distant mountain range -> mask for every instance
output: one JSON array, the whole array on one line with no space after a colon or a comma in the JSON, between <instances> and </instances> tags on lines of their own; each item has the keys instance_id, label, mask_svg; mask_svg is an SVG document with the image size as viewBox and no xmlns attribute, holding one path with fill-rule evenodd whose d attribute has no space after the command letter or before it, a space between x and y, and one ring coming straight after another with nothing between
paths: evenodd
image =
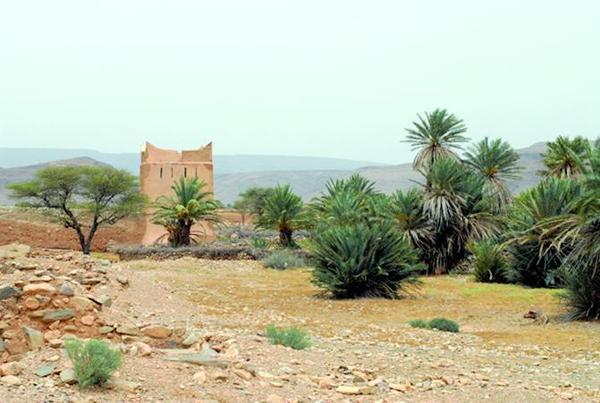
<instances>
[{"instance_id":1,"label":"distant mountain range","mask_svg":"<svg viewBox=\"0 0 600 403\"><path fill-rule=\"evenodd\" d=\"M327 182L332 179L347 178L356 172L375 182L378 189L387 193L400 189L406 189L421 181L421 176L413 170L411 164L387 165L342 159L284 156L230 155L232 156L215 156L215 197L226 204L232 203L244 189L255 186L274 186L278 184L290 184L296 193L308 200L323 191ZM0 168L0 204L11 204L4 186L9 183L31 179L36 170L49 165L102 165L107 164L136 173L139 167L139 154L110 154L89 150L37 149L12 149L0 148L0 165L11 168ZM535 184L540 180L536 174L542 167L540 154L545 150L545 143L538 143L529 147L517 150L520 156L520 165L524 168L521 179L510 183L511 190L516 193ZM24 165L36 160L36 164L25 166L15 166L20 161ZM78 158L71 158L72 153L81 152ZM41 163L40 159L48 157L47 162Z\"/></svg>"},{"instance_id":2,"label":"distant mountain range","mask_svg":"<svg viewBox=\"0 0 600 403\"><path fill-rule=\"evenodd\" d=\"M264 155L214 155L214 171L216 175L234 173L279 170L283 171L294 170L310 170L314 169L329 170L346 170L355 169L365 166L380 166L385 164L374 162L322 157L311 157ZM13 168L41 164L51 161L71 160L86 157L105 163L117 168L127 170L134 174L139 175L140 153L105 153L94 150L82 149L25 148L0 148L0 168Z\"/></svg>"}]
</instances>

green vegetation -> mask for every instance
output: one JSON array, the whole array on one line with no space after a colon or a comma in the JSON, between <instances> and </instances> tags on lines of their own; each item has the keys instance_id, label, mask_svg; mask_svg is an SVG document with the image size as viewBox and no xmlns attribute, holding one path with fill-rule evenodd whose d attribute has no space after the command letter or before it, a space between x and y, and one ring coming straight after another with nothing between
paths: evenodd
<instances>
[{"instance_id":1,"label":"green vegetation","mask_svg":"<svg viewBox=\"0 0 600 403\"><path fill-rule=\"evenodd\" d=\"M155 204L156 210L153 216L153 223L164 226L167 231L168 243L172 246L176 247L183 246L189 246L193 241L196 242L204 233L192 233L192 227L200 221L211 222L218 222L219 220L216 211L219 207L218 203L211 199L211 193L203 191L206 184L196 178L185 178L181 177L172 187L173 194L170 196L163 196L158 198Z\"/></svg>"},{"instance_id":2,"label":"green vegetation","mask_svg":"<svg viewBox=\"0 0 600 403\"><path fill-rule=\"evenodd\" d=\"M120 352L112 349L107 342L95 339L85 342L75 339L67 339L65 342L65 349L74 366L75 377L82 389L87 388L93 385L99 385L104 383L109 380L111 375L121 366L122 357Z\"/></svg>"},{"instance_id":3,"label":"green vegetation","mask_svg":"<svg viewBox=\"0 0 600 403\"><path fill-rule=\"evenodd\" d=\"M273 193L265 199L264 210L257 220L256 227L266 229L276 229L279 233L279 241L281 246L286 247L294 246L293 236L293 232L304 227L306 224L304 220L304 205L302 199L294 193L289 185L285 186L278 186L274 188Z\"/></svg>"},{"instance_id":4,"label":"green vegetation","mask_svg":"<svg viewBox=\"0 0 600 403\"><path fill-rule=\"evenodd\" d=\"M459 332L459 325L455 322L451 320L445 318L439 317L441 318L436 318L429 321L418 319L412 320L408 322L411 327L416 328L430 329L434 329L447 332L451 332L455 333Z\"/></svg>"},{"instance_id":5,"label":"green vegetation","mask_svg":"<svg viewBox=\"0 0 600 403\"><path fill-rule=\"evenodd\" d=\"M137 215L142 212L145 200L138 190L139 185L135 177L123 170L105 167L52 166L37 171L33 180L26 182L7 185L8 189L12 192L11 196L20 200L19 206L39 208L45 208L58 221L65 227L75 231L83 254L90 254L93 239L99 228L108 225L112 225L127 217Z\"/></svg>"},{"instance_id":6,"label":"green vegetation","mask_svg":"<svg viewBox=\"0 0 600 403\"><path fill-rule=\"evenodd\" d=\"M288 249L281 249L274 252L264 259L263 260L264 267L278 269L282 270L285 269L297 268L306 266L306 261L292 250Z\"/></svg>"},{"instance_id":7,"label":"green vegetation","mask_svg":"<svg viewBox=\"0 0 600 403\"><path fill-rule=\"evenodd\" d=\"M296 327L278 328L273 325L269 325L266 329L266 334L271 343L275 345L281 345L298 350L302 350L310 347L311 343L309 334L305 331Z\"/></svg>"},{"instance_id":8,"label":"green vegetation","mask_svg":"<svg viewBox=\"0 0 600 403\"><path fill-rule=\"evenodd\" d=\"M263 213L265 209L266 201L273 194L274 190L273 188L256 187L252 187L239 194L239 198L233 203L233 208L240 212L242 216L242 225L246 224L245 223L246 216L250 214L260 217Z\"/></svg>"},{"instance_id":9,"label":"green vegetation","mask_svg":"<svg viewBox=\"0 0 600 403\"><path fill-rule=\"evenodd\" d=\"M439 317L441 318L436 318L429 321L429 327L432 329L436 329L442 331L455 333L459 332L459 325L455 322L451 320L445 318Z\"/></svg>"},{"instance_id":10,"label":"green vegetation","mask_svg":"<svg viewBox=\"0 0 600 403\"><path fill-rule=\"evenodd\" d=\"M473 273L476 281L481 282L507 283L511 281L513 273L507 254L503 246L488 240L474 243L469 246L469 250L472 255L472 259Z\"/></svg>"}]
</instances>

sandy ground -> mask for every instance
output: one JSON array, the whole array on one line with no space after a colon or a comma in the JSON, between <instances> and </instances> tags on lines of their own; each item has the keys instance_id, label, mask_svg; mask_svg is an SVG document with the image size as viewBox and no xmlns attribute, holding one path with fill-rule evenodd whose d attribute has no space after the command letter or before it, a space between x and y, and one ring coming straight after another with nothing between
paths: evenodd
<instances>
[{"instance_id":1,"label":"sandy ground","mask_svg":"<svg viewBox=\"0 0 600 403\"><path fill-rule=\"evenodd\" d=\"M103 290L112 294L114 304L102 314L110 318L126 318L138 324L155 322L201 334L215 348L226 346L221 355L230 364L224 369L165 361L160 346L153 346L152 354L144 357L127 354L117 377L135 385L131 390L98 388L80 392L76 386L61 385L56 375L41 379L32 373L46 360L66 361L62 350L47 348L26 354L21 361L24 365L20 386L0 386L1 401L221 401L225 402L346 401L490 401L539 402L572 400L600 402L600 323L565 323L559 318L562 313L555 291L533 290L515 286L476 284L466 277L425 278L423 287L410 298L393 301L374 299L336 301L322 297L310 282L310 270L275 271L264 269L257 261L206 261L186 258L175 261L136 261L113 264L110 270L128 277L130 284L127 288ZM300 326L311 333L313 345L303 352L271 345L262 333L268 324ZM461 325L461 333L455 334L411 328L406 321L417 318L430 319L438 315L453 319ZM530 308L542 309L550 316L550 323L542 327L522 317Z\"/></svg>"}]
</instances>

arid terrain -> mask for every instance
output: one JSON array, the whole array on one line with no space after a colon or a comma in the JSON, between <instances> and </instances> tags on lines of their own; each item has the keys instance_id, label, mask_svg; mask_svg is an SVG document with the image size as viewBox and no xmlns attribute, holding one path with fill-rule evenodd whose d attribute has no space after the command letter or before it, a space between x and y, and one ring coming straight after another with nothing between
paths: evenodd
<instances>
[{"instance_id":1,"label":"arid terrain","mask_svg":"<svg viewBox=\"0 0 600 403\"><path fill-rule=\"evenodd\" d=\"M278 271L263 268L259 261L209 261L187 258L171 261L140 260L117 263L111 255L87 258L76 252L5 246L1 254L2 289L13 288L17 293L0 301L0 331L3 337L0 391L3 401L221 401L225 402L366 401L600 401L600 328L598 323L563 323L556 291L527 289L519 286L475 283L463 275L424 279L422 288L410 298L392 301L379 299L331 300L320 296L310 282L310 269ZM80 391L68 376L70 363L61 346L67 336L106 338L125 353L123 366L109 386ZM271 345L262 333L268 324L301 326L312 335L312 347L299 351ZM437 315L455 319L462 327L458 334L411 328L406 322L416 318L431 319ZM546 325L522 317L529 309L543 310L550 320Z\"/></svg>"}]
</instances>

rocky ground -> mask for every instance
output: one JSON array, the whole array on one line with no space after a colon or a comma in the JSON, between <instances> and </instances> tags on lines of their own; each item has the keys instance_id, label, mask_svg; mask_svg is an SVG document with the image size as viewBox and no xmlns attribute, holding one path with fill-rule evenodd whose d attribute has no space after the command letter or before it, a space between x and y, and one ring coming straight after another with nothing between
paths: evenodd
<instances>
[{"instance_id":1,"label":"rocky ground","mask_svg":"<svg viewBox=\"0 0 600 403\"><path fill-rule=\"evenodd\" d=\"M8 402L69 401L218 401L228 402L439 401L600 401L600 349L581 345L573 337L571 346L553 342L533 344L488 342L474 330L455 334L410 328L404 323L390 327L384 319L375 322L369 318L379 300L331 307L331 302L311 296L303 300L305 311L287 309L278 303L293 297L251 275L271 275L256 262L239 261L213 262L190 259L157 263L137 262L115 263L70 252L4 246L0 252L0 400ZM74 381L70 362L62 348L66 337L106 339L125 354L123 366L107 386L80 391ZM310 330L314 345L302 351L271 345L262 333L265 323L298 324ZM246 283L238 288L236 275ZM255 294L256 305L247 304ZM600 327L583 329L600 332ZM365 323L360 328L348 324ZM335 315L326 309L340 310Z\"/></svg>"}]
</instances>

